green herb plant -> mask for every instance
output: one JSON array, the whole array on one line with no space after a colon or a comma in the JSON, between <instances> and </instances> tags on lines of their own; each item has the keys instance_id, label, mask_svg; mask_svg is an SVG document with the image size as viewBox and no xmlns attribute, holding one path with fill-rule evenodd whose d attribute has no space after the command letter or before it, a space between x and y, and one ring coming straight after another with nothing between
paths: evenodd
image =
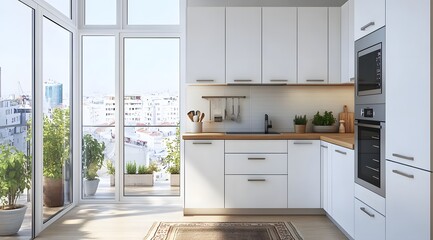
<instances>
[{"instance_id":1,"label":"green herb plant","mask_svg":"<svg viewBox=\"0 0 433 240\"><path fill-rule=\"evenodd\" d=\"M127 174L136 174L137 172L137 166L135 161L133 162L127 162L126 165L126 170Z\"/></svg>"},{"instance_id":2,"label":"green herb plant","mask_svg":"<svg viewBox=\"0 0 433 240\"><path fill-rule=\"evenodd\" d=\"M112 161L110 160L106 160L106 161L105 165L106 163L107 173L110 175L114 175L115 173L115 167Z\"/></svg>"},{"instance_id":3,"label":"green herb plant","mask_svg":"<svg viewBox=\"0 0 433 240\"><path fill-rule=\"evenodd\" d=\"M316 125L317 126L330 126L335 124L336 120L337 119L333 116L332 111L325 111L323 115L320 114L319 111L314 115L312 122L312 124Z\"/></svg>"},{"instance_id":4,"label":"green herb plant","mask_svg":"<svg viewBox=\"0 0 433 240\"><path fill-rule=\"evenodd\" d=\"M299 115L295 115L295 118L293 120L294 124L297 125L306 125L307 123L307 119L306 115L301 116L303 115L301 115L297 116Z\"/></svg>"},{"instance_id":5,"label":"green herb plant","mask_svg":"<svg viewBox=\"0 0 433 240\"><path fill-rule=\"evenodd\" d=\"M84 178L88 180L95 180L98 178L97 171L100 170L103 165L105 158L104 153L105 147L105 143L97 141L91 134L87 134L83 136L82 157L82 164L83 168Z\"/></svg>"},{"instance_id":6,"label":"green herb plant","mask_svg":"<svg viewBox=\"0 0 433 240\"><path fill-rule=\"evenodd\" d=\"M138 167L138 174L153 174L155 172L159 171L159 169L156 163L154 162L152 162L148 165L150 166L140 165Z\"/></svg>"},{"instance_id":7,"label":"green herb plant","mask_svg":"<svg viewBox=\"0 0 433 240\"><path fill-rule=\"evenodd\" d=\"M163 163L166 168L167 166L167 172L171 173L172 174L179 174L180 172L180 130L181 129L177 128L176 133L176 135L174 139L165 139L164 141L166 145L167 152L167 156L163 159Z\"/></svg>"}]
</instances>

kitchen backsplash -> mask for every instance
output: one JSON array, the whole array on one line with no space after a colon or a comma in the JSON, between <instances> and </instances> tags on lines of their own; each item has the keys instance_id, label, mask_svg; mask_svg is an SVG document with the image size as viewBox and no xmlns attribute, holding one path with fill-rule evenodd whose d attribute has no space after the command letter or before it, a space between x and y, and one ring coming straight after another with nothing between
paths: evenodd
<instances>
[{"instance_id":1,"label":"kitchen backsplash","mask_svg":"<svg viewBox=\"0 0 433 240\"><path fill-rule=\"evenodd\" d=\"M206 115L203 122L203 132L251 131L264 131L264 115L268 114L273 126L269 131L288 132L294 132L293 119L295 115L307 115L308 122L307 127L307 132L311 132L311 120L317 111L331 111L338 120L338 114L343 111L343 106L348 105L349 112L353 112L354 102L354 86L188 86L186 90L186 111L199 110ZM203 99L202 96L245 96L245 98L240 98L240 121L231 121L232 109L232 99L228 98L226 103L224 98L220 99ZM220 113L224 118L224 109L226 105L228 118L220 122L214 122L214 115ZM236 117L238 109L237 104L238 100L235 98L234 111ZM186 121L187 132L191 131L191 121ZM187 111L180 116L187 118Z\"/></svg>"}]
</instances>

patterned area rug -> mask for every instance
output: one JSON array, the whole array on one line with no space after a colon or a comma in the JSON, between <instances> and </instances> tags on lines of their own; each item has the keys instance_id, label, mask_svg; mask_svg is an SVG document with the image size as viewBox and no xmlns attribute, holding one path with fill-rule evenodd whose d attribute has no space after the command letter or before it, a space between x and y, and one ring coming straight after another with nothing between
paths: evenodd
<instances>
[{"instance_id":1,"label":"patterned area rug","mask_svg":"<svg viewBox=\"0 0 433 240\"><path fill-rule=\"evenodd\" d=\"M148 240L229 240L302 240L302 238L295 228L292 223L288 222L156 222L149 231L145 239Z\"/></svg>"}]
</instances>

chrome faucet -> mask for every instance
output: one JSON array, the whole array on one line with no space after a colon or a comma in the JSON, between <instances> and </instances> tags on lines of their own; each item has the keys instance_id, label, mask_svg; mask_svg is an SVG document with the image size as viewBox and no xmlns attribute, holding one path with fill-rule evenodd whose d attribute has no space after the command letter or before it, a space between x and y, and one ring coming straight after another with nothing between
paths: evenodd
<instances>
[{"instance_id":1,"label":"chrome faucet","mask_svg":"<svg viewBox=\"0 0 433 240\"><path fill-rule=\"evenodd\" d=\"M272 128L272 122L273 121L269 120L269 118L268 114L265 114L265 126L264 131L265 129L265 134L268 133L269 133L269 128Z\"/></svg>"}]
</instances>

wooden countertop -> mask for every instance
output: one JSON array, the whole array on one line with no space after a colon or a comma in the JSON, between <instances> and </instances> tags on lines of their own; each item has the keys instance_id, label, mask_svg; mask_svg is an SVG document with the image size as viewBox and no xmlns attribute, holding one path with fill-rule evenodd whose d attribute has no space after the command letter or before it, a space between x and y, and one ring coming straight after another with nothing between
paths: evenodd
<instances>
[{"instance_id":1,"label":"wooden countertop","mask_svg":"<svg viewBox=\"0 0 433 240\"><path fill-rule=\"evenodd\" d=\"M218 133L184 133L181 137L185 140L322 140L350 149L354 149L354 133L346 133L342 134L336 133L306 133L302 134L292 133L270 134L234 134Z\"/></svg>"}]
</instances>

